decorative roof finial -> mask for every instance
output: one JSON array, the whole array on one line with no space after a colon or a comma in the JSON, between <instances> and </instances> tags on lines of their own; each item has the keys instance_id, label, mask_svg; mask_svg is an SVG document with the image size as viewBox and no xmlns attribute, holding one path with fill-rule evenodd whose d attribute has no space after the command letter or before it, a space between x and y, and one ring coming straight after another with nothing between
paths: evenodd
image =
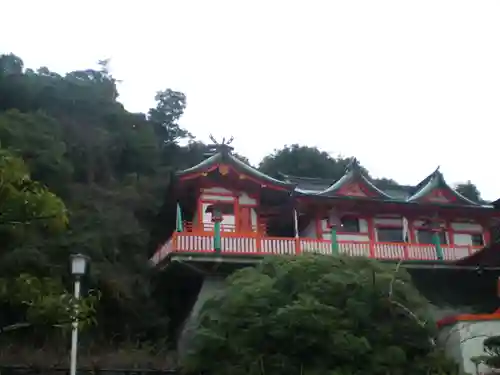
<instances>
[{"instance_id":1,"label":"decorative roof finial","mask_svg":"<svg viewBox=\"0 0 500 375\"><path fill-rule=\"evenodd\" d=\"M221 143L220 143L214 138L212 134L210 134L209 137L213 144L208 144L209 152L213 154L218 153L230 153L233 149L233 147L229 145L233 142L234 138L234 137L231 136L227 142L225 137L224 136Z\"/></svg>"},{"instance_id":2,"label":"decorative roof finial","mask_svg":"<svg viewBox=\"0 0 500 375\"><path fill-rule=\"evenodd\" d=\"M346 170L348 172L353 171L359 169L359 164L356 157L352 157L347 165Z\"/></svg>"},{"instance_id":3,"label":"decorative roof finial","mask_svg":"<svg viewBox=\"0 0 500 375\"><path fill-rule=\"evenodd\" d=\"M434 176L438 178L442 178L442 179L444 178L442 172L440 171L440 167L438 164L438 166L434 172L433 171L433 176Z\"/></svg>"}]
</instances>

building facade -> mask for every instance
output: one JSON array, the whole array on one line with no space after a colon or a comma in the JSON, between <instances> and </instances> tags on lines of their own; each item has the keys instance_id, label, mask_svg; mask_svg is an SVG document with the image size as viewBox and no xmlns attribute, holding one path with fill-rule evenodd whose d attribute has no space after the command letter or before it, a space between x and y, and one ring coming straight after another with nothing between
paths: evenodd
<instances>
[{"instance_id":1,"label":"building facade","mask_svg":"<svg viewBox=\"0 0 500 375\"><path fill-rule=\"evenodd\" d=\"M241 258L268 255L296 255L304 253L343 254L389 260L424 261L454 261L469 256L490 243L491 227L499 226L500 210L492 205L486 205L474 202L461 195L448 185L438 168L415 186L395 186L383 190L376 186L354 160L339 181L283 175L278 179L267 176L238 159L227 144L214 146L214 154L199 164L176 174L168 198L177 204L177 221L168 240L159 247L151 260L155 263L166 262L172 254L184 254L192 256L216 254Z\"/></svg>"}]
</instances>

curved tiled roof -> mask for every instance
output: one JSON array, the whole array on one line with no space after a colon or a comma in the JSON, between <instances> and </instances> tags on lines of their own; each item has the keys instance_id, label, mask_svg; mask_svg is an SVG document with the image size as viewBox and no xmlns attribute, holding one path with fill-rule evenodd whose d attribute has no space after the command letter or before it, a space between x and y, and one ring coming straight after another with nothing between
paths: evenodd
<instances>
[{"instance_id":1,"label":"curved tiled roof","mask_svg":"<svg viewBox=\"0 0 500 375\"><path fill-rule=\"evenodd\" d=\"M500 208L500 199L492 205L484 205L466 198L446 183L444 177L438 168L415 186L405 186L399 185L386 188L379 188L373 180L368 176L358 167L355 158L347 169L345 174L338 180L334 182L328 179L292 176L284 174L281 174L285 180L296 185L295 191L301 195L317 197L339 197L343 195L336 193L343 187L350 184L359 183L363 185L373 192L374 196L369 198L404 203L418 203L454 205L477 207L493 208L496 203L496 208ZM453 201L429 201L423 199L434 192L436 189L444 190L448 196L453 197Z\"/></svg>"},{"instance_id":2,"label":"curved tiled roof","mask_svg":"<svg viewBox=\"0 0 500 375\"><path fill-rule=\"evenodd\" d=\"M294 184L278 180L267 175L261 172L240 160L231 153L231 148L227 147L219 147L225 145L219 145L217 152L200 163L190 168L176 173L177 177L181 177L210 170L212 167L223 164L229 165L235 169L236 171L263 182L264 183L286 189L287 190L293 191L296 185Z\"/></svg>"},{"instance_id":3,"label":"curved tiled roof","mask_svg":"<svg viewBox=\"0 0 500 375\"><path fill-rule=\"evenodd\" d=\"M454 189L447 184L442 173L440 172L438 167L435 171L428 176L418 184L415 191L407 200L409 202L416 202L421 200L429 196L433 192L437 189L444 190L446 193L454 198L454 202L452 203L470 206L481 206L481 204L473 201L465 197L459 193Z\"/></svg>"},{"instance_id":4,"label":"curved tiled roof","mask_svg":"<svg viewBox=\"0 0 500 375\"><path fill-rule=\"evenodd\" d=\"M339 191L344 187L351 184L359 183L361 184L381 199L387 199L392 200L394 198L377 187L373 184L370 180L363 172L359 166L356 159L353 159L346 169L346 173L341 178L326 189L316 194L323 196L336 196Z\"/></svg>"},{"instance_id":5,"label":"curved tiled roof","mask_svg":"<svg viewBox=\"0 0 500 375\"><path fill-rule=\"evenodd\" d=\"M466 198L448 185L438 168L415 186L403 186L399 185L381 189L376 184L362 169L355 158L349 164L344 175L336 181L330 179L293 176L281 173L282 180L271 177L243 162L231 153L232 148L226 145L216 145L214 154L197 165L182 171L177 172L178 177L186 176L211 170L218 165L225 164L230 166L237 171L263 183L296 193L296 195L327 198L346 197L354 199L364 199L388 201L403 203L416 203L452 205L493 208L491 205L483 205ZM369 192L368 196L344 194L342 189L351 185L362 186L364 191ZM425 199L431 197L437 191L448 197L452 197L451 201L443 198L443 201ZM500 208L500 199L494 203L495 208Z\"/></svg>"}]
</instances>

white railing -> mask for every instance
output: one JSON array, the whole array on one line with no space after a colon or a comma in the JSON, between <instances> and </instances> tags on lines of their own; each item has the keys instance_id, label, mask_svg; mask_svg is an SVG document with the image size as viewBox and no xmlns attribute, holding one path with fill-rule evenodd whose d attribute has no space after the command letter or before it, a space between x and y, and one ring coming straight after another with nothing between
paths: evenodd
<instances>
[{"instance_id":1,"label":"white railing","mask_svg":"<svg viewBox=\"0 0 500 375\"><path fill-rule=\"evenodd\" d=\"M307 238L288 238L238 235L234 233L222 233L221 242L221 253L245 255L263 255L267 254L284 255L290 255L306 253L332 254L332 246L330 240L319 240ZM338 249L340 253L352 256L362 256L383 259L430 260L438 260L437 253L434 245L424 244L362 242L357 241L338 241ZM206 233L174 233L170 240L157 251L151 259L152 263L157 264L170 254L174 252L205 253L212 253L214 248L214 236ZM480 249L480 247L475 247L459 245L442 245L444 261L453 261L466 257Z\"/></svg>"}]
</instances>

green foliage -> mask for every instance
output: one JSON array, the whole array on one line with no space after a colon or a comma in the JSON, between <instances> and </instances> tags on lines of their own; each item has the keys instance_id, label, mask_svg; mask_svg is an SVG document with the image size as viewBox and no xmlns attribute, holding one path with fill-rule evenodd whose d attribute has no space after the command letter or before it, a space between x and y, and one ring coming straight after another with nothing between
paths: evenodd
<instances>
[{"instance_id":1,"label":"green foliage","mask_svg":"<svg viewBox=\"0 0 500 375\"><path fill-rule=\"evenodd\" d=\"M185 360L184 368L187 373L222 374L351 374L451 374L456 370L434 346L432 338L435 334L435 328L426 314L428 304L412 285L409 275L403 271L396 272L394 267L366 259L318 256L304 256L289 258L268 259L255 268L246 268L235 273L227 280L227 289L215 298L207 302L202 311L199 326L193 342L193 350Z\"/></svg>"},{"instance_id":2,"label":"green foliage","mask_svg":"<svg viewBox=\"0 0 500 375\"><path fill-rule=\"evenodd\" d=\"M467 183L463 183L459 184L455 187L456 191L465 197L475 202L481 203L485 203L484 202L481 197L481 195L477 187L470 181L465 182Z\"/></svg>"},{"instance_id":3,"label":"green foliage","mask_svg":"<svg viewBox=\"0 0 500 375\"><path fill-rule=\"evenodd\" d=\"M164 294L155 295L155 274L148 264L149 250L157 244L149 240L153 228L159 228L165 238L165 222L156 217L164 201L171 171L192 167L204 158L208 146L194 140L187 130L181 127L179 121L186 107L186 98L183 93L167 89L157 93L155 106L146 114L127 112L118 101L117 80L110 73L107 60L101 61L99 69L85 69L61 75L43 67L36 70L25 68L22 59L11 54L0 56L0 137L2 144L0 167L0 238L2 250L0 254L0 271L9 288L16 286L17 275L27 273L41 280L64 280L67 276L68 255L73 251L91 255L92 262L89 278L86 284L102 293L95 315L98 325L92 332L94 341L152 341L162 342L175 327L168 331L169 318L163 309ZM314 148L293 145L264 158L259 168L275 177L279 173L335 179L342 175L350 159L334 158ZM314 300L301 300L300 304L286 310L283 316L292 322L294 316L318 309L319 317L326 314ZM14 318L4 309L0 309L0 322L23 321ZM55 306L56 293L47 292L50 297L47 306ZM60 311L52 307L34 311L54 311L55 317ZM283 342L284 338L272 330L276 342ZM188 145L180 146L181 139L189 139ZM169 311L180 311L180 307L171 305ZM360 340L358 350L363 351L363 344ZM166 303L179 300L171 297ZM237 155L241 160L248 162L243 156ZM65 226L67 231L58 233Z\"/></svg>"},{"instance_id":4,"label":"green foliage","mask_svg":"<svg viewBox=\"0 0 500 375\"><path fill-rule=\"evenodd\" d=\"M44 183L54 190L62 190L59 185L66 184L71 181L73 170L71 163L66 159L67 148L66 144L63 140L61 124L51 117L39 111L32 113L22 113L16 109L0 113L0 138L2 143L2 147L6 148L14 152L26 162L32 174L32 178L35 180L43 179Z\"/></svg>"},{"instance_id":5,"label":"green foliage","mask_svg":"<svg viewBox=\"0 0 500 375\"><path fill-rule=\"evenodd\" d=\"M0 230L14 230L28 225L37 226L43 225L45 227L56 230L63 229L67 223L67 218L64 204L60 199L39 183L31 180L27 169L21 158L15 157L7 151L0 149Z\"/></svg>"},{"instance_id":6,"label":"green foliage","mask_svg":"<svg viewBox=\"0 0 500 375\"><path fill-rule=\"evenodd\" d=\"M0 279L0 300L10 308L22 308L25 319L0 328L1 333L30 326L45 327L60 327L66 329L70 329L72 323L77 317L80 329L95 323L95 311L96 305L99 295L91 292L77 300L74 298L73 294L65 290L61 281L53 278L38 278L27 274L23 274L13 279Z\"/></svg>"},{"instance_id":7,"label":"green foliage","mask_svg":"<svg viewBox=\"0 0 500 375\"><path fill-rule=\"evenodd\" d=\"M170 171L176 168L177 157L185 152L187 161L200 159L198 149L186 151L174 143L187 134L177 123L185 106L184 94L167 91L158 97L158 107L152 110L150 121L145 115L128 113L117 100L116 80L109 72L107 61L102 61L99 70L84 70L71 72L63 76L43 68L36 70L25 69L21 59L13 55L2 55L0 59L0 136L6 157L2 157L1 174L12 176L10 180L4 178L0 197L1 219L5 225L0 230L3 251L0 255L0 269L4 277L25 273L57 280L66 278L69 253L81 252L91 256L92 264L87 285L103 292L96 314L99 328L93 331L95 340L137 340L166 338L168 320L153 297L153 273L148 264L148 245L150 228L163 201ZM67 231L61 234L40 232L46 228L60 229L68 223ZM11 321L8 312L1 310L0 321ZM44 185L64 200L65 206ZM34 180L28 179L28 168ZM160 137L156 130L163 129Z\"/></svg>"},{"instance_id":8,"label":"green foliage","mask_svg":"<svg viewBox=\"0 0 500 375\"><path fill-rule=\"evenodd\" d=\"M157 104L156 108L149 109L149 120L153 125L157 133L158 137L162 142L167 143L174 142L181 138L184 138L191 135L187 131L183 129L178 125L178 121L184 112L186 105L186 96L182 93L169 89L158 92L155 97Z\"/></svg>"},{"instance_id":9,"label":"green foliage","mask_svg":"<svg viewBox=\"0 0 500 375\"><path fill-rule=\"evenodd\" d=\"M272 154L265 157L260 163L259 168L262 172L276 178L280 178L279 172L294 176L339 179L344 173L347 166L351 160L350 158L334 158L327 153L314 147L301 146L297 144L286 146L281 150L277 150Z\"/></svg>"}]
</instances>

